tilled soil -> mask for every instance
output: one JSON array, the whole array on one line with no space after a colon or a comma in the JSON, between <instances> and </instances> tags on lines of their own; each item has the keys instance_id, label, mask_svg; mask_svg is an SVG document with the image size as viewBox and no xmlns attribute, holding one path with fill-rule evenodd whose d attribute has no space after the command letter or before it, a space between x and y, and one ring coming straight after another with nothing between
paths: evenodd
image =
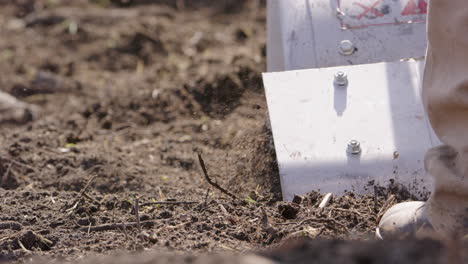
<instances>
[{"instance_id":1,"label":"tilled soil","mask_svg":"<svg viewBox=\"0 0 468 264\"><path fill-rule=\"evenodd\" d=\"M169 263L205 263L205 257L167 257L161 253L141 254L143 250L198 255L209 252L221 254L270 250L264 256L286 263L301 263L298 259L284 257L290 253L304 261L311 257L305 252L333 252L337 245L371 251L375 248L373 234L378 219L389 205L411 197L397 188L386 189L375 187L375 195L359 197L351 193L333 199L326 208L317 208L324 196L317 191L298 198L292 203L282 202L274 151L266 120L267 111L260 74L265 68L265 1L230 0L170 1L117 0L63 1L0 0L0 89L38 107L39 111L26 123L1 123L0 132L0 261L10 260L22 262L34 256L61 261L112 254L116 251L140 252L142 264L148 258ZM315 239L329 238L360 242L307 241L286 243L289 247L277 247L285 241L303 237ZM230 196L209 184L201 169L197 154L204 159L209 179L226 190ZM419 250L419 243L408 243L410 252ZM434 242L422 248L442 247ZM385 249L377 249L385 259ZM397 250L399 244L388 244Z\"/></svg>"}]
</instances>

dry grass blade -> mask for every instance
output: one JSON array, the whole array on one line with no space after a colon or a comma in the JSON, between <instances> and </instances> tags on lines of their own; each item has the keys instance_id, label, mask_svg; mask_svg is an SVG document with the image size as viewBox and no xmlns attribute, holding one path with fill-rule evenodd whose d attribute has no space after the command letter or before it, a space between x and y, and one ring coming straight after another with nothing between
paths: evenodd
<instances>
[{"instance_id":1,"label":"dry grass blade","mask_svg":"<svg viewBox=\"0 0 468 264\"><path fill-rule=\"evenodd\" d=\"M137 227L138 223L134 222L136 223L116 224L105 224L96 226L79 228L81 229L79 230L84 232L88 232L102 231L107 231L114 230L123 229L127 227ZM141 221L139 226L153 226L157 223L154 221Z\"/></svg>"},{"instance_id":2,"label":"dry grass blade","mask_svg":"<svg viewBox=\"0 0 468 264\"><path fill-rule=\"evenodd\" d=\"M135 213L136 221L139 234L140 232L141 234L141 228L139 212L139 200L136 196L135 201Z\"/></svg>"}]
</instances>

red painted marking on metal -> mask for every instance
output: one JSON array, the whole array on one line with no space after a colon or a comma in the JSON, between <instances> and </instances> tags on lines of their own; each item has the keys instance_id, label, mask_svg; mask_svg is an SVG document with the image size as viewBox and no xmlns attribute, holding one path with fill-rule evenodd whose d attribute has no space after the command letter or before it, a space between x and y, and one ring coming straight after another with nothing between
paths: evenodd
<instances>
[{"instance_id":1,"label":"red painted marking on metal","mask_svg":"<svg viewBox=\"0 0 468 264\"><path fill-rule=\"evenodd\" d=\"M371 12L377 16L380 17L384 16L384 14L383 14L376 9L376 6L382 2L384 0L379 0L373 4L369 7L366 6L360 3L354 2L353 5L356 5L364 9L363 13L362 13L358 16L358 20L362 19L362 18L370 12Z\"/></svg>"},{"instance_id":2,"label":"red painted marking on metal","mask_svg":"<svg viewBox=\"0 0 468 264\"><path fill-rule=\"evenodd\" d=\"M405 7L401 14L402 16L412 15L427 14L427 7L428 5L426 1L424 0L419 0L417 1L418 3L416 4L416 0L410 0L406 6Z\"/></svg>"},{"instance_id":3,"label":"red painted marking on metal","mask_svg":"<svg viewBox=\"0 0 468 264\"><path fill-rule=\"evenodd\" d=\"M341 28L344 30L361 29L371 27L379 26L396 25L412 23L416 24L425 23L426 23L426 19L423 19L419 18L414 20L400 21L391 22L383 23L374 23L358 25L350 25L341 20L340 25L341 23ZM426 12L421 14L426 14L427 12L427 2L424 0L419 0L424 3L419 3L417 4L421 4L422 7L425 7ZM345 0L336 0L337 6L340 10L341 8L342 1L347 1Z\"/></svg>"}]
</instances>

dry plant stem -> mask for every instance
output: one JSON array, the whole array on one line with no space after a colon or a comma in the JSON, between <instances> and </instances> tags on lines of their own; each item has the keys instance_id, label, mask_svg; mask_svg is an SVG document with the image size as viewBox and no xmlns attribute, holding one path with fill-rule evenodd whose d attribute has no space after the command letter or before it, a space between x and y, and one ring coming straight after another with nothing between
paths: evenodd
<instances>
[{"instance_id":1,"label":"dry plant stem","mask_svg":"<svg viewBox=\"0 0 468 264\"><path fill-rule=\"evenodd\" d=\"M324 208L328 205L331 200L333 195L332 193L329 193L325 195L323 199L319 205L319 208Z\"/></svg>"},{"instance_id":2,"label":"dry plant stem","mask_svg":"<svg viewBox=\"0 0 468 264\"><path fill-rule=\"evenodd\" d=\"M80 194L83 195L91 184L93 180L98 176L96 175L95 175L91 177L81 191Z\"/></svg>"},{"instance_id":3,"label":"dry plant stem","mask_svg":"<svg viewBox=\"0 0 468 264\"><path fill-rule=\"evenodd\" d=\"M348 230L348 228L344 225L338 222L333 219L325 219L311 218L307 218L303 220L296 225L295 224L295 228L303 225L307 222L329 222L339 226L344 230Z\"/></svg>"},{"instance_id":4,"label":"dry plant stem","mask_svg":"<svg viewBox=\"0 0 468 264\"><path fill-rule=\"evenodd\" d=\"M335 208L331 208L328 210L333 211L337 211L351 213L355 214L361 217L365 217L362 214L354 210L349 209Z\"/></svg>"},{"instance_id":5,"label":"dry plant stem","mask_svg":"<svg viewBox=\"0 0 468 264\"><path fill-rule=\"evenodd\" d=\"M203 159L201 155L202 154L197 153L198 159L204 175L208 183L223 193L227 195L233 199L238 199L235 195L229 192L225 189L220 186L216 183L212 181L208 175L208 173Z\"/></svg>"},{"instance_id":6,"label":"dry plant stem","mask_svg":"<svg viewBox=\"0 0 468 264\"><path fill-rule=\"evenodd\" d=\"M40 242L46 245L50 245L49 246L53 244L54 243L50 240L37 233L33 232L33 233L36 237L37 238L41 241Z\"/></svg>"},{"instance_id":7,"label":"dry plant stem","mask_svg":"<svg viewBox=\"0 0 468 264\"><path fill-rule=\"evenodd\" d=\"M17 236L22 232L20 231L19 231L15 233L9 236L8 236L1 238L0 237L0 242L2 242L9 239L12 239Z\"/></svg>"},{"instance_id":8,"label":"dry plant stem","mask_svg":"<svg viewBox=\"0 0 468 264\"><path fill-rule=\"evenodd\" d=\"M22 240L17 239L19 240L17 241L22 250L26 252L27 253L31 252L27 249L26 248L21 241Z\"/></svg>"},{"instance_id":9,"label":"dry plant stem","mask_svg":"<svg viewBox=\"0 0 468 264\"><path fill-rule=\"evenodd\" d=\"M87 194L88 193L82 193L83 197L84 197L86 198L94 203L99 205L101 203L95 199Z\"/></svg>"},{"instance_id":10,"label":"dry plant stem","mask_svg":"<svg viewBox=\"0 0 468 264\"><path fill-rule=\"evenodd\" d=\"M276 239L278 232L273 226L272 227L268 220L268 217L264 208L261 208L262 213L262 217L261 221L262 225L262 229L266 232L271 236L270 240Z\"/></svg>"},{"instance_id":11,"label":"dry plant stem","mask_svg":"<svg viewBox=\"0 0 468 264\"><path fill-rule=\"evenodd\" d=\"M139 213L139 200L136 196L135 201L135 212L136 222L137 224L138 232L141 233L141 227Z\"/></svg>"},{"instance_id":12,"label":"dry plant stem","mask_svg":"<svg viewBox=\"0 0 468 264\"><path fill-rule=\"evenodd\" d=\"M68 209L69 213L67 214L71 215L78 206L80 203L84 201L84 198L90 199L92 201L98 204L100 204L99 202L85 193L87 189L88 189L92 182L97 176L98 175L95 175L91 177L86 184L82 189L80 192L80 197L76 199L76 201L72 207Z\"/></svg>"},{"instance_id":13,"label":"dry plant stem","mask_svg":"<svg viewBox=\"0 0 468 264\"><path fill-rule=\"evenodd\" d=\"M225 207L221 204L218 204L222 212L227 215L228 213L228 212Z\"/></svg>"},{"instance_id":14,"label":"dry plant stem","mask_svg":"<svg viewBox=\"0 0 468 264\"><path fill-rule=\"evenodd\" d=\"M207 189L205 197L203 206L206 207L208 203L208 199L210 190L208 189Z\"/></svg>"},{"instance_id":15,"label":"dry plant stem","mask_svg":"<svg viewBox=\"0 0 468 264\"><path fill-rule=\"evenodd\" d=\"M304 219L299 222L295 221L293 222L279 223L276 225L289 225L294 224L294 227L292 228L296 228L299 227L303 225L307 222L312 222L321 223L326 222L335 224L339 226L345 230L348 230L348 228L344 225L343 224L336 221L334 219L320 218L309 217L309 218Z\"/></svg>"},{"instance_id":16,"label":"dry plant stem","mask_svg":"<svg viewBox=\"0 0 468 264\"><path fill-rule=\"evenodd\" d=\"M377 221L380 221L381 218L389 208L393 205L396 200L396 199L394 195L390 195L383 205L381 209L379 211L377 215Z\"/></svg>"},{"instance_id":17,"label":"dry plant stem","mask_svg":"<svg viewBox=\"0 0 468 264\"><path fill-rule=\"evenodd\" d=\"M152 202L144 203L140 205L141 207L145 206L156 205L176 205L193 204L197 204L200 202L184 201L164 201L160 202Z\"/></svg>"},{"instance_id":18,"label":"dry plant stem","mask_svg":"<svg viewBox=\"0 0 468 264\"><path fill-rule=\"evenodd\" d=\"M90 232L103 231L107 231L120 229L124 229L127 227L137 227L138 223L134 222L136 223L129 223L123 224L125 223L119 224L105 224L97 226L92 226L89 230ZM141 221L139 226L153 226L157 223L154 221ZM79 229L79 230L84 232L88 232L88 227L84 227Z\"/></svg>"}]
</instances>

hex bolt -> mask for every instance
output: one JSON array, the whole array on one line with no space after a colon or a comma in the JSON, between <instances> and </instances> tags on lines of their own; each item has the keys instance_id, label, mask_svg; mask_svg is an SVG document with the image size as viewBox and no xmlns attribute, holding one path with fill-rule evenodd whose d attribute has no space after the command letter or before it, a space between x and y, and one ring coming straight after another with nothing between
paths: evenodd
<instances>
[{"instance_id":1,"label":"hex bolt","mask_svg":"<svg viewBox=\"0 0 468 264\"><path fill-rule=\"evenodd\" d=\"M334 84L338 85L339 86L346 86L348 83L348 78L346 73L342 71L339 71L335 73L334 78Z\"/></svg>"},{"instance_id":2,"label":"hex bolt","mask_svg":"<svg viewBox=\"0 0 468 264\"><path fill-rule=\"evenodd\" d=\"M345 40L341 41L339 46L340 50L340 53L343 55L348 56L352 55L355 51L356 49L353 43L349 40Z\"/></svg>"},{"instance_id":3,"label":"hex bolt","mask_svg":"<svg viewBox=\"0 0 468 264\"><path fill-rule=\"evenodd\" d=\"M358 154L360 154L362 150L361 151L361 147L359 141L355 140L351 140L348 144L347 151L347 153L355 155Z\"/></svg>"}]
</instances>

